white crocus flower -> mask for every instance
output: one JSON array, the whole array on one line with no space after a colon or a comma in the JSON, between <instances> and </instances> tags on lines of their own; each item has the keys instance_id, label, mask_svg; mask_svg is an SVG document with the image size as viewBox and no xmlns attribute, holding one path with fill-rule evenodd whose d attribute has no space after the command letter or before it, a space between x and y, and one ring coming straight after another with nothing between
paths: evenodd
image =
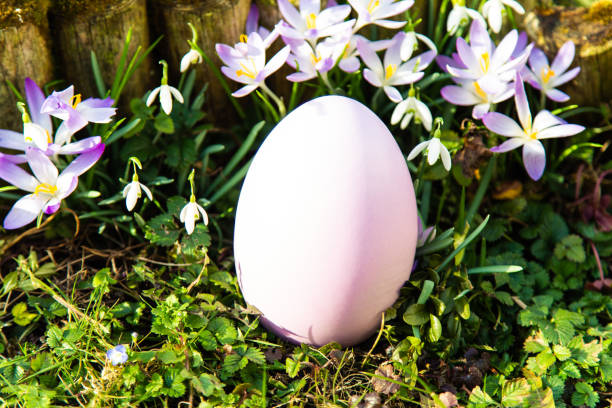
<instances>
[{"instance_id":1,"label":"white crocus flower","mask_svg":"<svg viewBox=\"0 0 612 408\"><path fill-rule=\"evenodd\" d=\"M191 48L182 58L180 64L180 72L185 72L189 67L192 64L202 63L203 59L199 52Z\"/></svg>"},{"instance_id":2,"label":"white crocus flower","mask_svg":"<svg viewBox=\"0 0 612 408\"><path fill-rule=\"evenodd\" d=\"M405 129L414 116L415 121L422 123L424 127L428 132L431 131L432 125L432 116L430 111L426 104L414 97L414 95L410 95L408 98L398 103L392 114L391 123L393 126L401 121L400 128Z\"/></svg>"},{"instance_id":3,"label":"white crocus flower","mask_svg":"<svg viewBox=\"0 0 612 408\"><path fill-rule=\"evenodd\" d=\"M180 221L184 223L187 233L190 234L194 231L195 226L195 222L199 219L201 214L204 224L208 225L209 220L206 212L202 206L195 202L195 197L192 196L189 203L185 205L181 211L180 216Z\"/></svg>"},{"instance_id":4,"label":"white crocus flower","mask_svg":"<svg viewBox=\"0 0 612 408\"><path fill-rule=\"evenodd\" d=\"M451 168L451 159L450 154L446 147L442 144L439 138L434 136L432 139L419 143L410 153L407 159L409 161L413 159L420 153L427 148L427 160L429 165L433 165L440 157L444 167L449 172Z\"/></svg>"},{"instance_id":5,"label":"white crocus flower","mask_svg":"<svg viewBox=\"0 0 612 408\"><path fill-rule=\"evenodd\" d=\"M172 97L182 104L184 102L183 98L179 90L167 84L168 80L167 67L167 62L163 60L159 63L163 65L163 74L160 86L154 89L150 94L146 101L146 105L149 106L153 103L159 92L159 97L162 108L167 115L171 114L172 108Z\"/></svg>"},{"instance_id":6,"label":"white crocus flower","mask_svg":"<svg viewBox=\"0 0 612 408\"><path fill-rule=\"evenodd\" d=\"M132 211L137 201L142 195L142 189L151 201L152 199L152 194L149 188L143 184L139 182L135 172L132 182L125 186L122 193L123 197L126 198L126 207L128 211Z\"/></svg>"}]
</instances>

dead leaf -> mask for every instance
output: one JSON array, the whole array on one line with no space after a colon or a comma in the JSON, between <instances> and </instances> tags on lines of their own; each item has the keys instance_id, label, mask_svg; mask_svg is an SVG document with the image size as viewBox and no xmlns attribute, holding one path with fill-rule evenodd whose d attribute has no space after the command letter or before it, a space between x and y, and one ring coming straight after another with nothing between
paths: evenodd
<instances>
[{"instance_id":1,"label":"dead leaf","mask_svg":"<svg viewBox=\"0 0 612 408\"><path fill-rule=\"evenodd\" d=\"M398 391L400 387L398 384L390 382L380 378L374 377L371 380L372 384L375 391L388 395L393 394ZM400 376L394 373L394 369L392 364L387 362L380 365L376 371L375 370L375 375L388 378L396 381L400 380Z\"/></svg>"}]
</instances>

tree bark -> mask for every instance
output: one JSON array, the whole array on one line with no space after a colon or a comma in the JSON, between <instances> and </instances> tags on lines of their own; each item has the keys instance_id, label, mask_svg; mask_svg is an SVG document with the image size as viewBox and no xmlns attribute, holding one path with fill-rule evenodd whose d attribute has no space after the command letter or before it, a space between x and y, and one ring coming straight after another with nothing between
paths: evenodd
<instances>
[{"instance_id":1,"label":"tree bark","mask_svg":"<svg viewBox=\"0 0 612 408\"><path fill-rule=\"evenodd\" d=\"M132 28L132 36L128 51L128 62L140 45L142 54L149 45L149 33L145 0L107 0L92 2L73 0L64 1L56 0L58 3L51 17L52 28L55 34L57 51L63 63L64 71L63 75L70 83L74 83L78 93L82 93L84 97L99 96L95 83L91 64L90 51L94 50L105 83L109 88L113 82L128 32ZM127 106L132 98L139 98L157 82L152 80L150 59L146 58L122 91L121 106Z\"/></svg>"},{"instance_id":2,"label":"tree bark","mask_svg":"<svg viewBox=\"0 0 612 408\"><path fill-rule=\"evenodd\" d=\"M588 8L574 8L554 7L532 11L525 18L524 23L527 33L550 58L554 58L558 50L566 41L571 40L576 44L576 56L572 66L581 66L581 71L577 77L569 83L560 88L571 96L571 103L596 106L603 102L612 101L612 43L612 0L600 0Z\"/></svg>"},{"instance_id":3,"label":"tree bark","mask_svg":"<svg viewBox=\"0 0 612 408\"><path fill-rule=\"evenodd\" d=\"M244 33L246 20L250 5L250 0L151 0L153 20L160 33L165 35L160 52L167 57L171 74L176 78L179 73L179 67L182 56L190 50L187 41L192 39L191 29L187 26L188 22L192 23L199 33L198 44L218 68L222 65L220 60L216 54L215 43L223 43L231 45L239 41L240 35ZM198 78L208 84L206 103L205 108L209 114L211 120L228 124L235 116L226 92L221 86L217 78L204 62L195 66ZM233 91L239 88L232 81L227 79Z\"/></svg>"},{"instance_id":4,"label":"tree bark","mask_svg":"<svg viewBox=\"0 0 612 408\"><path fill-rule=\"evenodd\" d=\"M28 1L20 2L0 2L0 102L0 127L18 131L22 131L22 123L21 116L16 106L17 99L5 81L10 81L16 88L21 90L24 97L23 88L24 79L29 76L41 86L50 81L53 75L53 66L50 47L48 23L46 17L47 5L42 3L33 8L28 8ZM15 7L16 3L20 7Z\"/></svg>"}]
</instances>

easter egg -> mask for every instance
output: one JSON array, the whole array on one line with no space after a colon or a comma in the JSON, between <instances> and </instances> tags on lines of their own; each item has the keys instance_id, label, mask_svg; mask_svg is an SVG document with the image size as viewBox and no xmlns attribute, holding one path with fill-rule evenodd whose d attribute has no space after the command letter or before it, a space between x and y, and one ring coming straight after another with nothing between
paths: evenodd
<instances>
[{"instance_id":1,"label":"easter egg","mask_svg":"<svg viewBox=\"0 0 612 408\"><path fill-rule=\"evenodd\" d=\"M400 288L410 276L417 240L417 213L413 186L404 156L384 123L367 107L352 99L339 96L325 96L304 103L279 122L259 148L245 177L236 211L234 250L237 278L246 302L260 311L263 324L276 334L292 342L320 345L335 342L348 346L364 340L380 326L382 313L396 301Z\"/></svg>"}]
</instances>

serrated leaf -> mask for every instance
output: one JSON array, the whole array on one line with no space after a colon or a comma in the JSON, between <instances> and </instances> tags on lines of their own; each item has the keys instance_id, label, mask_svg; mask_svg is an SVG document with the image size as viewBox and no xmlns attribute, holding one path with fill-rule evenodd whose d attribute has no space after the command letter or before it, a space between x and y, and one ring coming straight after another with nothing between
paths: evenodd
<instances>
[{"instance_id":1,"label":"serrated leaf","mask_svg":"<svg viewBox=\"0 0 612 408\"><path fill-rule=\"evenodd\" d=\"M609 355L604 353L601 357L601 362L599 366L599 368L601 372L603 381L606 382L611 382L612 380L612 356Z\"/></svg>"},{"instance_id":2,"label":"serrated leaf","mask_svg":"<svg viewBox=\"0 0 612 408\"><path fill-rule=\"evenodd\" d=\"M237 337L237 332L235 328L230 320L224 317L216 317L211 320L207 326L207 330L214 334L217 339L221 345L229 344L230 345L234 343Z\"/></svg>"},{"instance_id":3,"label":"serrated leaf","mask_svg":"<svg viewBox=\"0 0 612 408\"><path fill-rule=\"evenodd\" d=\"M477 407L487 407L493 405L498 405L491 397L478 386L476 386L471 392L469 399L469 403L473 404Z\"/></svg>"},{"instance_id":4,"label":"serrated leaf","mask_svg":"<svg viewBox=\"0 0 612 408\"><path fill-rule=\"evenodd\" d=\"M248 359L238 354L230 354L225 357L222 367L223 374L232 374L244 368L248 363Z\"/></svg>"},{"instance_id":5,"label":"serrated leaf","mask_svg":"<svg viewBox=\"0 0 612 408\"><path fill-rule=\"evenodd\" d=\"M586 258L586 254L583 245L583 241L581 237L577 235L573 234L565 237L559 242L555 245L554 254L558 259L564 259L564 258L576 263L580 263L584 262Z\"/></svg>"},{"instance_id":6,"label":"serrated leaf","mask_svg":"<svg viewBox=\"0 0 612 408\"><path fill-rule=\"evenodd\" d=\"M594 408L599 400L599 394L595 393L591 385L584 382L578 382L575 386L575 391L572 395L572 404L576 406L582 405L586 405L591 408Z\"/></svg>"},{"instance_id":7,"label":"serrated leaf","mask_svg":"<svg viewBox=\"0 0 612 408\"><path fill-rule=\"evenodd\" d=\"M285 362L285 368L287 375L291 378L295 378L297 375L300 368L300 362L287 357L286 361Z\"/></svg>"},{"instance_id":8,"label":"serrated leaf","mask_svg":"<svg viewBox=\"0 0 612 408\"><path fill-rule=\"evenodd\" d=\"M502 291L498 291L494 293L494 296L503 304L507 306L512 306L514 303L511 296L508 292Z\"/></svg>"},{"instance_id":9,"label":"serrated leaf","mask_svg":"<svg viewBox=\"0 0 612 408\"><path fill-rule=\"evenodd\" d=\"M554 364L556 360L556 358L550 349L548 349L538 353L535 357L538 369L537 373L541 374L545 374L548 368Z\"/></svg>"},{"instance_id":10,"label":"serrated leaf","mask_svg":"<svg viewBox=\"0 0 612 408\"><path fill-rule=\"evenodd\" d=\"M145 236L151 243L163 246L173 246L179 237L179 230L177 226L174 222L174 217L170 214L165 213L157 216L148 221Z\"/></svg>"},{"instance_id":11,"label":"serrated leaf","mask_svg":"<svg viewBox=\"0 0 612 408\"><path fill-rule=\"evenodd\" d=\"M541 331L539 331L532 336L530 336L526 339L524 343L524 347L525 351L532 353L538 353L547 349L548 349L548 343L543 337Z\"/></svg>"},{"instance_id":12,"label":"serrated leaf","mask_svg":"<svg viewBox=\"0 0 612 408\"><path fill-rule=\"evenodd\" d=\"M262 351L256 348L249 347L243 355L245 357L250 361L254 362L256 364L261 365L265 364L265 357Z\"/></svg>"},{"instance_id":13,"label":"serrated leaf","mask_svg":"<svg viewBox=\"0 0 612 408\"><path fill-rule=\"evenodd\" d=\"M559 344L555 344L554 346L553 344L553 352L556 357L559 361L564 361L571 357L571 353L570 349L564 346Z\"/></svg>"},{"instance_id":14,"label":"serrated leaf","mask_svg":"<svg viewBox=\"0 0 612 408\"><path fill-rule=\"evenodd\" d=\"M28 312L27 309L27 305L25 302L21 302L12 307L11 313L13 317L13 321L20 326L26 326L30 324L33 319L37 317L37 314Z\"/></svg>"},{"instance_id":15,"label":"serrated leaf","mask_svg":"<svg viewBox=\"0 0 612 408\"><path fill-rule=\"evenodd\" d=\"M198 339L204 350L208 351L212 351L216 349L217 347L217 342L214 335L208 330L203 330L205 331L200 332L198 336Z\"/></svg>"},{"instance_id":16,"label":"serrated leaf","mask_svg":"<svg viewBox=\"0 0 612 408\"><path fill-rule=\"evenodd\" d=\"M511 407L521 405L523 405L530 396L531 392L531 387L525 378L520 378L515 380L505 382L502 388L502 404L506 407Z\"/></svg>"},{"instance_id":17,"label":"serrated leaf","mask_svg":"<svg viewBox=\"0 0 612 408\"><path fill-rule=\"evenodd\" d=\"M571 361L565 361L562 365L560 369L560 374L561 374L567 377L574 378L576 379L581 377L580 371L578 367Z\"/></svg>"}]
</instances>

